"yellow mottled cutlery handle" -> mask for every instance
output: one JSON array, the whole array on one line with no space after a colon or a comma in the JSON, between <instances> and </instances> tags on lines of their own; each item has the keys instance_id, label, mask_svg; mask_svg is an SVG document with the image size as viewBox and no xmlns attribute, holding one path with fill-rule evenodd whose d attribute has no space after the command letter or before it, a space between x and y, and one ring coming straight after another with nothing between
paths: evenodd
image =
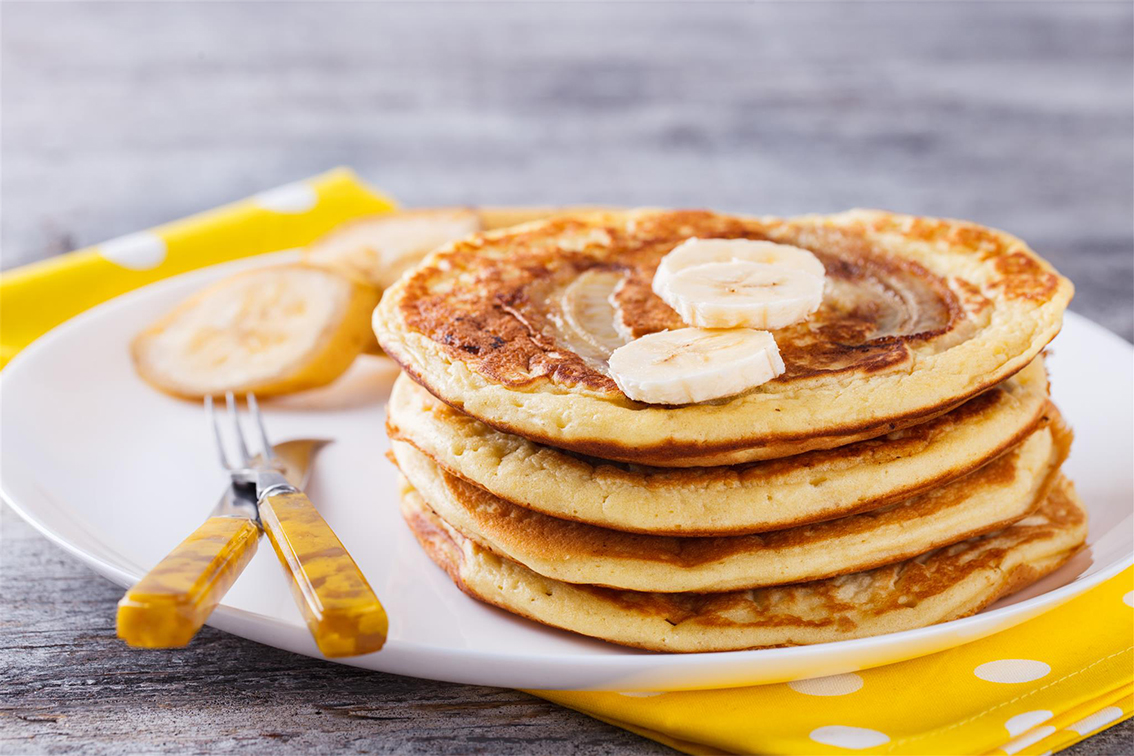
<instances>
[{"instance_id":1,"label":"yellow mottled cutlery handle","mask_svg":"<svg viewBox=\"0 0 1134 756\"><path fill-rule=\"evenodd\" d=\"M212 517L181 543L124 595L118 605L116 634L130 646L148 648L170 648L184 646L193 638L255 553L260 531L252 520L235 517Z\"/></svg>"},{"instance_id":2,"label":"yellow mottled cutlery handle","mask_svg":"<svg viewBox=\"0 0 1134 756\"><path fill-rule=\"evenodd\" d=\"M327 658L366 654L379 650L385 642L388 622L385 611L357 565L329 526L304 494L296 492L268 496L260 505L261 522L281 562L292 578L293 595L320 650Z\"/></svg>"}]
</instances>

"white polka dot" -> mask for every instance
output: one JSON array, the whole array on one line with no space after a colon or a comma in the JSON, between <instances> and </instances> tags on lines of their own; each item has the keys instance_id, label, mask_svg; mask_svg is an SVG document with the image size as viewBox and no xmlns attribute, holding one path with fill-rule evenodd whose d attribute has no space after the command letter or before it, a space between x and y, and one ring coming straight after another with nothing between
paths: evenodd
<instances>
[{"instance_id":1,"label":"white polka dot","mask_svg":"<svg viewBox=\"0 0 1134 756\"><path fill-rule=\"evenodd\" d=\"M975 668L974 673L977 677L988 682L1001 683L1022 683L1037 680L1049 674L1051 670L1050 666L1040 661L1023 659L1005 659L984 663Z\"/></svg>"},{"instance_id":2,"label":"white polka dot","mask_svg":"<svg viewBox=\"0 0 1134 756\"><path fill-rule=\"evenodd\" d=\"M1052 726L1046 725L1030 731L1020 737L1013 740L1001 747L1001 749L1010 756L1040 741L1054 733L1057 729Z\"/></svg>"},{"instance_id":3,"label":"white polka dot","mask_svg":"<svg viewBox=\"0 0 1134 756\"><path fill-rule=\"evenodd\" d=\"M1123 713L1122 709L1116 706L1110 706L1086 717L1071 725L1066 728L1076 732L1080 735L1086 735L1116 720L1121 717Z\"/></svg>"},{"instance_id":4,"label":"white polka dot","mask_svg":"<svg viewBox=\"0 0 1134 756\"><path fill-rule=\"evenodd\" d=\"M312 186L304 182L296 182L272 189L258 194L254 197L254 201L263 208L272 211L282 213L302 213L314 207L318 198Z\"/></svg>"},{"instance_id":5,"label":"white polka dot","mask_svg":"<svg viewBox=\"0 0 1134 756\"><path fill-rule=\"evenodd\" d=\"M155 268L165 260L167 250L166 243L162 238L150 231L143 231L120 237L100 244L97 249L103 257L111 262L130 269L141 270Z\"/></svg>"},{"instance_id":6,"label":"white polka dot","mask_svg":"<svg viewBox=\"0 0 1134 756\"><path fill-rule=\"evenodd\" d=\"M787 684L792 690L806 695L819 696L839 696L854 693L863 687L863 680L858 674L848 673L804 680L791 681Z\"/></svg>"},{"instance_id":7,"label":"white polka dot","mask_svg":"<svg viewBox=\"0 0 1134 756\"><path fill-rule=\"evenodd\" d=\"M1134 591L1130 591L1123 596L1123 602L1129 606L1134 607Z\"/></svg>"},{"instance_id":8,"label":"white polka dot","mask_svg":"<svg viewBox=\"0 0 1134 756\"><path fill-rule=\"evenodd\" d=\"M809 734L810 740L822 744L857 750L878 746L889 742L889 737L883 733L871 729L838 725L818 727Z\"/></svg>"},{"instance_id":9,"label":"white polka dot","mask_svg":"<svg viewBox=\"0 0 1134 756\"><path fill-rule=\"evenodd\" d=\"M1035 710L1016 715L1010 718L1005 722L1005 726L1011 737L1015 737L1052 718L1053 712L1045 710Z\"/></svg>"},{"instance_id":10,"label":"white polka dot","mask_svg":"<svg viewBox=\"0 0 1134 756\"><path fill-rule=\"evenodd\" d=\"M664 694L664 692L634 691L627 692L621 692L618 694L626 697L641 698L659 696Z\"/></svg>"}]
</instances>

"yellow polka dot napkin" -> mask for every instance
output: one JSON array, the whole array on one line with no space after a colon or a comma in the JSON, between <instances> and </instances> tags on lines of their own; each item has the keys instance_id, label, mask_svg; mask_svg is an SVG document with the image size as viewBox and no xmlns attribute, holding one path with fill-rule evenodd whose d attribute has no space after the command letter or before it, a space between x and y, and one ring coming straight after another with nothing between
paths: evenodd
<instances>
[{"instance_id":1,"label":"yellow polka dot napkin","mask_svg":"<svg viewBox=\"0 0 1134 756\"><path fill-rule=\"evenodd\" d=\"M280 187L229 205L174 222L0 274L0 367L46 331L95 305L136 288L173 275L220 262L305 245L341 223L356 217L395 210L395 202L365 185L349 169L339 168L313 178Z\"/></svg>"},{"instance_id":2,"label":"yellow polka dot napkin","mask_svg":"<svg viewBox=\"0 0 1134 756\"><path fill-rule=\"evenodd\" d=\"M1134 572L1129 570L1066 605L1012 630L939 654L881 668L809 681L724 690L671 693L536 692L545 698L693 754L752 753L783 754L865 753L870 754L1039 754L1055 751L1131 716L1134 621ZM0 366L49 329L101 302L154 281L219 262L302 246L350 218L395 210L394 201L365 185L347 168L274 189L224 207L0 274Z\"/></svg>"},{"instance_id":3,"label":"yellow polka dot napkin","mask_svg":"<svg viewBox=\"0 0 1134 756\"><path fill-rule=\"evenodd\" d=\"M1134 702L1134 570L1128 570L1064 605L1010 630L941 653L880 668L812 680L725 690L661 693L532 691L537 695L692 754L1043 754L1057 751L1131 716Z\"/></svg>"}]
</instances>

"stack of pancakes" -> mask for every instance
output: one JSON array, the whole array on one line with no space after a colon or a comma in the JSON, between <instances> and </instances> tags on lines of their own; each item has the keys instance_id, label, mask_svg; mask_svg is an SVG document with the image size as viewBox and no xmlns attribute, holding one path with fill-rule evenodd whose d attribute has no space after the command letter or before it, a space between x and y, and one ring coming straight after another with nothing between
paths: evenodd
<instances>
[{"instance_id":1,"label":"stack of pancakes","mask_svg":"<svg viewBox=\"0 0 1134 756\"><path fill-rule=\"evenodd\" d=\"M645 210L559 218L472 237L435 252L387 292L374 316L380 345L404 367L387 408L392 456L404 476L402 514L426 551L471 596L545 624L631 646L664 651L711 651L825 642L914 628L971 614L1057 568L1083 545L1086 513L1060 470L1071 436L1049 399L1042 350L1058 331L1072 286L1017 238L975 224L864 211L789 219L732 217L710 213ZM787 372L743 395L673 407L634 402L621 393L605 367L611 350L645 334L684 326L649 286L659 259L691 237L770 240L809 249L827 271L823 305L808 321L774 332Z\"/></svg>"}]
</instances>

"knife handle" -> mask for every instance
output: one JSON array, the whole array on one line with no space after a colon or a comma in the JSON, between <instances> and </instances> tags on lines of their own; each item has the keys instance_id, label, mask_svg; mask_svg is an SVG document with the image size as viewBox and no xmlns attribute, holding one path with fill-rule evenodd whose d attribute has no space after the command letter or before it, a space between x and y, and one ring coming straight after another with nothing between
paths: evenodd
<instances>
[{"instance_id":1,"label":"knife handle","mask_svg":"<svg viewBox=\"0 0 1134 756\"><path fill-rule=\"evenodd\" d=\"M321 652L329 658L367 654L379 650L385 642L388 624L385 611L357 565L330 527L303 493L290 492L266 496L260 504L261 523L280 561L291 578L292 593Z\"/></svg>"},{"instance_id":2,"label":"knife handle","mask_svg":"<svg viewBox=\"0 0 1134 756\"><path fill-rule=\"evenodd\" d=\"M117 606L117 635L130 646L146 648L171 648L185 646L196 634L255 553L260 531L253 520L237 517L211 517L164 558L124 595Z\"/></svg>"}]
</instances>

